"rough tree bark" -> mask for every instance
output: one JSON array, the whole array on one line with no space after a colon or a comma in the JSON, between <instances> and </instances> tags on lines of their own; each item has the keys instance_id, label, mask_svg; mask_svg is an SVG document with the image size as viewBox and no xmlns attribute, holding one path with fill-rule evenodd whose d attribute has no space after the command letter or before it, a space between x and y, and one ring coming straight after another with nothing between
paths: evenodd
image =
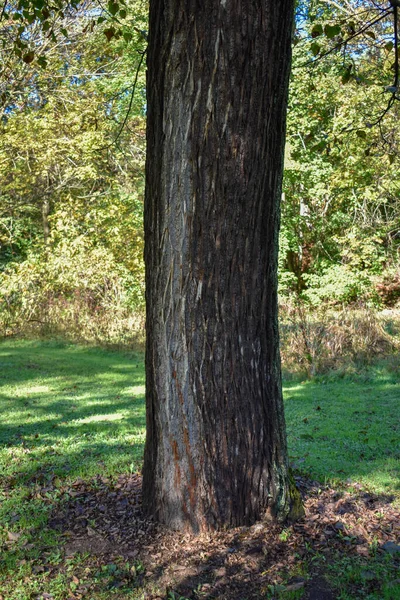
<instances>
[{"instance_id":1,"label":"rough tree bark","mask_svg":"<svg viewBox=\"0 0 400 600\"><path fill-rule=\"evenodd\" d=\"M151 0L148 57L148 116L145 221L145 244L147 311L146 375L147 379L147 435L143 481L144 507L161 521L174 528L196 531L251 523L267 514L280 519L289 515L294 496L289 481L281 383L277 317L277 264L279 217L293 6L293 0Z\"/></svg>"}]
</instances>

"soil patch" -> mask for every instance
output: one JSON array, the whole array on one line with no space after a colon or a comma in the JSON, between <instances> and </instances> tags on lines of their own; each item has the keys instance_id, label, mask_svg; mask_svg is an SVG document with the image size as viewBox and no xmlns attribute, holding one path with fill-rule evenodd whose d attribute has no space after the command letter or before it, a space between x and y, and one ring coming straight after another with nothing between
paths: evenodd
<instances>
[{"instance_id":1,"label":"soil patch","mask_svg":"<svg viewBox=\"0 0 400 600\"><path fill-rule=\"evenodd\" d=\"M317 576L313 578L308 582L306 591L306 595L303 600L336 600L336 597L325 579Z\"/></svg>"},{"instance_id":2,"label":"soil patch","mask_svg":"<svg viewBox=\"0 0 400 600\"><path fill-rule=\"evenodd\" d=\"M147 595L148 599L165 598L169 590L174 590L185 598L232 600L264 598L275 589L280 593L304 589L304 600L334 600L336 596L321 572L313 572L311 558L318 552L328 565L338 554L361 557L367 562L372 548L384 554L387 542L399 543L400 537L400 514L391 497L374 495L363 491L335 490L297 476L296 482L303 496L306 513L301 521L286 527L264 523L222 532L215 532L196 537L186 534L171 532L143 516L141 508L141 477L135 474L112 479L99 477L90 483L77 481L70 493L70 498L50 521L50 526L61 532L65 539L65 552L70 555L76 552L93 554L105 564L112 562L117 556L128 560L137 559L143 567L145 587L156 591ZM298 572L306 562L309 566L306 573Z\"/></svg>"}]
</instances>

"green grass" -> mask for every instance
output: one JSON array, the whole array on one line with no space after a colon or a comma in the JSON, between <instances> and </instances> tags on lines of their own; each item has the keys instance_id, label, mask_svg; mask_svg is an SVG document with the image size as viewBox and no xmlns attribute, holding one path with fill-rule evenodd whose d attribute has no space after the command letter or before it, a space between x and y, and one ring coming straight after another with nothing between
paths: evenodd
<instances>
[{"instance_id":1,"label":"green grass","mask_svg":"<svg viewBox=\"0 0 400 600\"><path fill-rule=\"evenodd\" d=\"M398 600L400 597L400 585L398 577L398 569L390 556L371 556L369 560L368 565L363 561L354 557L341 556L337 556L335 563L327 566L327 577L337 590L338 596L338 600L352 600L360 598L364 600Z\"/></svg>"},{"instance_id":2,"label":"green grass","mask_svg":"<svg viewBox=\"0 0 400 600\"><path fill-rule=\"evenodd\" d=\"M388 371L383 364L363 373L349 377L320 377L311 381L284 384L284 391L289 451L292 463L296 469L324 482L336 483L350 480L377 493L389 493L400 497L400 364L398 370Z\"/></svg>"},{"instance_id":3,"label":"green grass","mask_svg":"<svg viewBox=\"0 0 400 600\"><path fill-rule=\"evenodd\" d=\"M66 501L70 485L79 478L89 482L99 475L112 476L141 469L145 437L144 368L143 354L126 354L59 342L7 340L0 343L0 540L0 594L6 600L28 600L46 592L58 600L69 599L74 575L90 581L101 590L90 596L91 600L105 600L111 597L103 582L110 580L111 576L105 568L129 573L137 567L125 563L97 566L89 556L64 557L59 533L47 527L48 518ZM344 378L336 375L303 382L286 381L284 388L289 448L292 462L298 470L320 480L336 483L352 481L374 491L400 497L400 371L383 365ZM352 591L363 584L363 566L347 558L348 563L332 567L332 581L339 577L342 586L340 599L358 598ZM385 599L393 599L393 589L384 587L386 567L380 558L375 569ZM116 597L132 600L143 596L133 580L132 590ZM346 578L339 574L340 568L346 570Z\"/></svg>"},{"instance_id":4,"label":"green grass","mask_svg":"<svg viewBox=\"0 0 400 600\"><path fill-rule=\"evenodd\" d=\"M42 589L47 573L35 572L35 566L43 563L43 552L47 553L45 560L50 565L58 560L60 542L55 532L45 527L50 513L62 503L69 485L78 478L89 480L98 474L109 476L141 469L145 435L144 378L143 355L115 353L94 348L70 345L62 342L49 342L16 340L1 342L0 350L0 544L8 545L9 551L0 555L0 592L7 589L7 600L26 600ZM67 575L63 572L51 581L51 592L58 598L64 598ZM9 541L14 532L20 536L17 542ZM49 491L45 497L41 491L47 487Z\"/></svg>"},{"instance_id":5,"label":"green grass","mask_svg":"<svg viewBox=\"0 0 400 600\"><path fill-rule=\"evenodd\" d=\"M51 343L14 341L0 344L0 408L2 416L0 427L1 454L0 463L3 474L15 477L22 483L31 481L35 476L45 479L47 475L70 479L98 474L100 468L110 474L116 469L139 468L142 460L145 422L144 395L144 375L143 356L130 356L55 342Z\"/></svg>"}]
</instances>

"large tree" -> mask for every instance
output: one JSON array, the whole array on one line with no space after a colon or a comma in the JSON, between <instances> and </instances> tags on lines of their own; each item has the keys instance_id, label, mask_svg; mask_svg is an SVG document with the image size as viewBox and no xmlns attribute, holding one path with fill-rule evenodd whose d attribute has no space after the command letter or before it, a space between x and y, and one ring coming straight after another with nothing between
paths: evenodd
<instances>
[{"instance_id":1,"label":"large tree","mask_svg":"<svg viewBox=\"0 0 400 600\"><path fill-rule=\"evenodd\" d=\"M289 477L282 398L277 317L277 265L279 218L291 37L293 22L293 0L151 0L148 57L148 116L145 221L145 244L147 311L146 375L147 379L147 430L143 490L145 507L161 521L175 528L197 531L218 527L249 524L262 517L284 518L300 509Z\"/></svg>"}]
</instances>

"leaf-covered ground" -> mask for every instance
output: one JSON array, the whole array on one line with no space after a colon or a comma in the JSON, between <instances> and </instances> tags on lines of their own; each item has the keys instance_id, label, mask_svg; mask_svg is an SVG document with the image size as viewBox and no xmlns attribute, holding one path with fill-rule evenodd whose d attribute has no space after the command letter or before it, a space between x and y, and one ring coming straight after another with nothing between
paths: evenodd
<instances>
[{"instance_id":1,"label":"leaf-covered ground","mask_svg":"<svg viewBox=\"0 0 400 600\"><path fill-rule=\"evenodd\" d=\"M398 474L399 462L399 373L383 368L345 380L334 378L285 385L290 452L297 469L297 479L306 507L306 517L299 523L286 526L257 525L196 538L170 533L143 517L141 510L141 465L144 437L144 380L143 357L69 345L59 342L5 341L0 344L0 549L0 600L55 599L121 600L207 598L235 599L272 598L328 600L340 599L395 600L400 599L400 527Z\"/></svg>"}]
</instances>

